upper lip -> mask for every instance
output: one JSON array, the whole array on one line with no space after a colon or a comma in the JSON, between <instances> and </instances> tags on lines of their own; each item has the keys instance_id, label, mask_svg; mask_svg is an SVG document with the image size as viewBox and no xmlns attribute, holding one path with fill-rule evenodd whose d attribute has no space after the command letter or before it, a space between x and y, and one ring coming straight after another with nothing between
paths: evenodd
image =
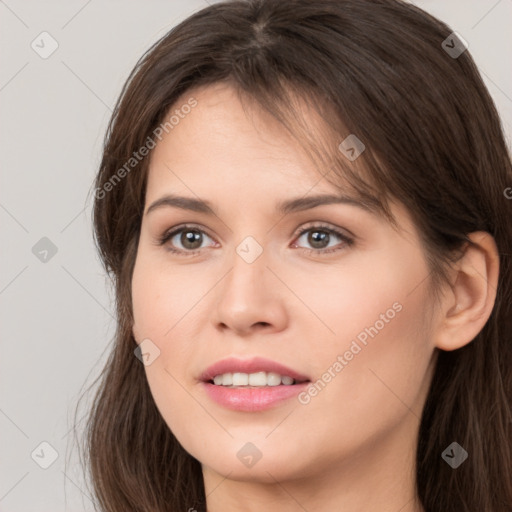
<instances>
[{"instance_id":1,"label":"upper lip","mask_svg":"<svg viewBox=\"0 0 512 512\"><path fill-rule=\"evenodd\" d=\"M277 373L282 376L288 376L294 379L297 383L309 381L309 378L286 366L277 362L267 359L259 357L244 360L231 357L218 361L210 366L200 375L199 379L204 382L212 381L215 376L227 373L245 373L250 374L264 371Z\"/></svg>"}]
</instances>

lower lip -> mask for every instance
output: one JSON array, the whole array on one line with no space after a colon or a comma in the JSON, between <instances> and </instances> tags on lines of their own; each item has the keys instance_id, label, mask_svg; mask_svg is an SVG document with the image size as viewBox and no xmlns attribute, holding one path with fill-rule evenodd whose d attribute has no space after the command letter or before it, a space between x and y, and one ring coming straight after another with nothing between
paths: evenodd
<instances>
[{"instance_id":1,"label":"lower lip","mask_svg":"<svg viewBox=\"0 0 512 512\"><path fill-rule=\"evenodd\" d=\"M215 385L208 382L203 382L202 384L206 392L211 399L220 405L233 410L245 412L256 412L269 409L297 395L307 387L310 382L305 382L300 384L290 385L269 386L258 388L233 388Z\"/></svg>"}]
</instances>

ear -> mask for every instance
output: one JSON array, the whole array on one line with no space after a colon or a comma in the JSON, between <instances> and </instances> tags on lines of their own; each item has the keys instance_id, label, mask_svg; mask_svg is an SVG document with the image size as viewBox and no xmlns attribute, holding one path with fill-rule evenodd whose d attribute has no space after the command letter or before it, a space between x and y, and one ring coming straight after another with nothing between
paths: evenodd
<instances>
[{"instance_id":1,"label":"ear","mask_svg":"<svg viewBox=\"0 0 512 512\"><path fill-rule=\"evenodd\" d=\"M449 292L442 298L441 319L435 331L435 346L441 350L450 351L463 347L472 341L482 329L490 316L495 303L499 271L499 255L494 238L487 232L480 231L469 234L469 238L475 245L468 244L462 257L455 265L452 283Z\"/></svg>"}]
</instances>

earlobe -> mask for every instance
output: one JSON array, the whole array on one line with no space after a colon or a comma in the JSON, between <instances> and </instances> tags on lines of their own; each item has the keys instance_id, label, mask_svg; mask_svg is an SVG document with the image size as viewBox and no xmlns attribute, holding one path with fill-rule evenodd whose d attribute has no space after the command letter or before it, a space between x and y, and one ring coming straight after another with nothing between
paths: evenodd
<instances>
[{"instance_id":1,"label":"earlobe","mask_svg":"<svg viewBox=\"0 0 512 512\"><path fill-rule=\"evenodd\" d=\"M451 351L463 347L472 341L484 327L491 314L495 303L499 271L499 255L494 238L488 232L475 232L470 234L469 239L474 243L468 245L463 255L454 268L454 275L450 292L445 295L442 300L441 320L436 330L435 343L436 347L442 350Z\"/></svg>"}]
</instances>

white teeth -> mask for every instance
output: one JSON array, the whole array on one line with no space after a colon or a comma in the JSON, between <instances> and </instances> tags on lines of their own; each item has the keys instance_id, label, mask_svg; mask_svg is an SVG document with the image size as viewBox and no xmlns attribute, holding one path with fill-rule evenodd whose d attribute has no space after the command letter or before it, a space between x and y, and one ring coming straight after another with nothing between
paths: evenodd
<instances>
[{"instance_id":1,"label":"white teeth","mask_svg":"<svg viewBox=\"0 0 512 512\"><path fill-rule=\"evenodd\" d=\"M285 385L291 385L295 383L294 379L288 376L282 376L279 374L272 372L262 372L264 371L249 374L237 372L235 373L228 373L217 375L214 377L213 381L215 385L229 386L248 386L259 387Z\"/></svg>"},{"instance_id":2,"label":"white teeth","mask_svg":"<svg viewBox=\"0 0 512 512\"><path fill-rule=\"evenodd\" d=\"M249 376L248 374L240 373L233 373L233 377L232 380L233 386L245 386L249 384Z\"/></svg>"},{"instance_id":3,"label":"white teeth","mask_svg":"<svg viewBox=\"0 0 512 512\"><path fill-rule=\"evenodd\" d=\"M266 372L257 372L259 373L255 373L249 374L248 378L248 382L250 386L263 386L267 385L267 379Z\"/></svg>"},{"instance_id":4,"label":"white teeth","mask_svg":"<svg viewBox=\"0 0 512 512\"><path fill-rule=\"evenodd\" d=\"M287 376L283 376L282 379L282 384L285 385L292 385L294 380L293 378Z\"/></svg>"},{"instance_id":5,"label":"white teeth","mask_svg":"<svg viewBox=\"0 0 512 512\"><path fill-rule=\"evenodd\" d=\"M267 372L267 384L270 386L277 386L281 384L281 376L278 374L273 372L269 372L268 374Z\"/></svg>"}]
</instances>

